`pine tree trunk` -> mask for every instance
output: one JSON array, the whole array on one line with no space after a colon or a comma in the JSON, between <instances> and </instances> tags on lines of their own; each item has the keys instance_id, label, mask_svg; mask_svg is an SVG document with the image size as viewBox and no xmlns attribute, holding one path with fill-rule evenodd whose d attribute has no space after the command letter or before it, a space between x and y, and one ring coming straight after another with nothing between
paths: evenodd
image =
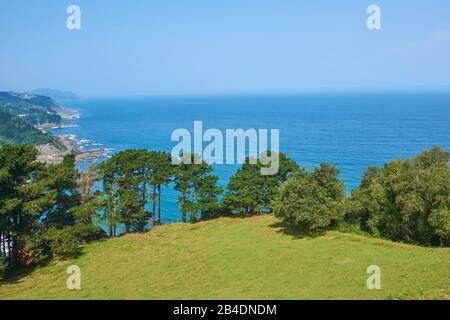
<instances>
[{"instance_id":1,"label":"pine tree trunk","mask_svg":"<svg viewBox=\"0 0 450 320\"><path fill-rule=\"evenodd\" d=\"M5 234L5 240L7 252L7 256L9 260L11 257L11 250L10 241L10 237L9 233L7 234Z\"/></svg>"},{"instance_id":2,"label":"pine tree trunk","mask_svg":"<svg viewBox=\"0 0 450 320\"><path fill-rule=\"evenodd\" d=\"M8 250L10 259L13 263L16 262L15 256L15 252L14 237L11 236L11 234L9 234L8 239Z\"/></svg>"},{"instance_id":3,"label":"pine tree trunk","mask_svg":"<svg viewBox=\"0 0 450 320\"><path fill-rule=\"evenodd\" d=\"M153 228L155 225L156 206L156 186L153 186L152 203L152 209L151 224Z\"/></svg>"},{"instance_id":4,"label":"pine tree trunk","mask_svg":"<svg viewBox=\"0 0 450 320\"><path fill-rule=\"evenodd\" d=\"M145 180L144 183L142 193L142 202L144 211L145 211L146 199L146 186L147 182Z\"/></svg>"},{"instance_id":5,"label":"pine tree trunk","mask_svg":"<svg viewBox=\"0 0 450 320\"><path fill-rule=\"evenodd\" d=\"M109 220L109 227L110 237L112 237L114 236L113 231L113 203L112 194L111 190L108 190L108 199L107 210L106 214Z\"/></svg>"},{"instance_id":6,"label":"pine tree trunk","mask_svg":"<svg viewBox=\"0 0 450 320\"><path fill-rule=\"evenodd\" d=\"M197 218L197 212L193 211L190 213L190 221L191 223L195 223Z\"/></svg>"},{"instance_id":7,"label":"pine tree trunk","mask_svg":"<svg viewBox=\"0 0 450 320\"><path fill-rule=\"evenodd\" d=\"M161 185L158 185L158 225L161 225Z\"/></svg>"},{"instance_id":8,"label":"pine tree trunk","mask_svg":"<svg viewBox=\"0 0 450 320\"><path fill-rule=\"evenodd\" d=\"M9 258L7 257L6 244L6 237L4 233L1 234L2 248L2 254L5 259Z\"/></svg>"},{"instance_id":9,"label":"pine tree trunk","mask_svg":"<svg viewBox=\"0 0 450 320\"><path fill-rule=\"evenodd\" d=\"M1 254L4 258L5 249L3 239L3 233L0 233L1 246L0 247Z\"/></svg>"},{"instance_id":10,"label":"pine tree trunk","mask_svg":"<svg viewBox=\"0 0 450 320\"><path fill-rule=\"evenodd\" d=\"M11 254L13 263L18 261L18 240L17 236L12 236L11 238L12 248L11 247L12 251ZM13 225L18 225L18 218L16 214L13 218Z\"/></svg>"}]
</instances>

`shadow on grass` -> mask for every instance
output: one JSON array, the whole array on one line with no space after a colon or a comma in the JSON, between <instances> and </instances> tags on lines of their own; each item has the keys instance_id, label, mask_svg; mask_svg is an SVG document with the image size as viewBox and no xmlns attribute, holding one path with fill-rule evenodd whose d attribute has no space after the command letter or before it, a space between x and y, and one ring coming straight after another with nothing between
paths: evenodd
<instances>
[{"instance_id":1,"label":"shadow on grass","mask_svg":"<svg viewBox=\"0 0 450 320\"><path fill-rule=\"evenodd\" d=\"M77 250L69 254L62 255L57 259L51 258L47 258L36 264L28 266L23 266L13 267L9 269L6 273L5 278L0 280L0 284L16 284L20 283L22 279L29 275L38 269L43 268L47 266L52 262L57 261L63 261L74 260L80 257L84 254L81 246ZM96 241L101 241L100 239Z\"/></svg>"},{"instance_id":2,"label":"shadow on grass","mask_svg":"<svg viewBox=\"0 0 450 320\"><path fill-rule=\"evenodd\" d=\"M315 238L316 237L322 236L325 232L313 232L307 229L306 227L302 226L294 225L282 221L278 222L268 225L273 228L278 229L277 232L290 236L291 236L295 239Z\"/></svg>"},{"instance_id":3,"label":"shadow on grass","mask_svg":"<svg viewBox=\"0 0 450 320\"><path fill-rule=\"evenodd\" d=\"M36 269L47 266L52 260L53 259L48 258L38 264L34 265L26 266L12 267L7 271L4 279L0 280L0 285L3 284L17 284L21 282L21 279L27 276L35 271Z\"/></svg>"}]
</instances>

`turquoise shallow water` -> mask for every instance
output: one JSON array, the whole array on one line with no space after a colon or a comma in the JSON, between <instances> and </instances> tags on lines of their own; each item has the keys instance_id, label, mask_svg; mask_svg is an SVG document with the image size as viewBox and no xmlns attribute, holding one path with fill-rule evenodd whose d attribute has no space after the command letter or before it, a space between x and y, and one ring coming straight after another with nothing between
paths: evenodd
<instances>
[{"instance_id":1,"label":"turquoise shallow water","mask_svg":"<svg viewBox=\"0 0 450 320\"><path fill-rule=\"evenodd\" d=\"M193 132L193 121L199 120L203 121L204 130L211 128L226 129L249 128L280 129L280 149L303 166L310 169L325 161L338 167L349 191L356 187L363 172L369 165L382 165L391 159L412 157L423 150L438 145L450 150L450 93L388 93L340 94L316 94L273 96L221 96L197 97L85 99L66 104L79 110L82 119L76 121L77 127L54 130L55 134L75 134L85 148L104 147L114 152L131 148L143 148L170 151L176 143L170 140L172 131L178 128L185 128ZM179 218L175 191L165 190L163 197L163 215L166 222ZM225 187L229 177L238 169L236 165L215 165L215 172L220 178L220 184Z\"/></svg>"}]
</instances>

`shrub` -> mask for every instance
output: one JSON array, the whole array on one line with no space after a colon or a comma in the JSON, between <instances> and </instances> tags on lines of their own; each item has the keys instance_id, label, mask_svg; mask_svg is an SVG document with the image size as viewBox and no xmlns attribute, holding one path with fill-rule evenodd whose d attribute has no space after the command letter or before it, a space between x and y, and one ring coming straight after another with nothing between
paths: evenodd
<instances>
[{"instance_id":1,"label":"shrub","mask_svg":"<svg viewBox=\"0 0 450 320\"><path fill-rule=\"evenodd\" d=\"M352 225L357 225L362 230L370 233L376 236L381 236L378 227L382 218L382 212L388 208L388 203L382 181L383 172L381 168L377 167L369 167L362 178L360 187L352 191L351 195L347 202L345 221Z\"/></svg>"},{"instance_id":2,"label":"shrub","mask_svg":"<svg viewBox=\"0 0 450 320\"><path fill-rule=\"evenodd\" d=\"M97 240L99 240L106 237L106 235L105 231L101 228L100 227L89 224L78 224L76 225L68 228L75 238L82 243L88 243Z\"/></svg>"},{"instance_id":3,"label":"shrub","mask_svg":"<svg viewBox=\"0 0 450 320\"><path fill-rule=\"evenodd\" d=\"M275 215L288 223L296 225L304 228L311 232L318 232L337 225L342 218L345 199L344 185L338 178L339 171L336 167L321 163L320 167L311 172L301 171L290 177L287 182L280 186L278 194L271 204Z\"/></svg>"},{"instance_id":4,"label":"shrub","mask_svg":"<svg viewBox=\"0 0 450 320\"><path fill-rule=\"evenodd\" d=\"M383 236L392 240L429 245L437 245L446 246L450 245L450 168L449 164L450 152L436 147L420 154L415 159L391 161L382 168L370 168L363 177L360 187L352 192L349 202L349 212L346 219L360 224L361 228L374 234Z\"/></svg>"},{"instance_id":5,"label":"shrub","mask_svg":"<svg viewBox=\"0 0 450 320\"><path fill-rule=\"evenodd\" d=\"M47 242L45 231L41 230L36 230L34 234L30 234L30 235L26 237L24 245L20 252L20 256L19 260L21 264L27 266L29 265L38 264L51 256L51 250L48 241Z\"/></svg>"},{"instance_id":6,"label":"shrub","mask_svg":"<svg viewBox=\"0 0 450 320\"><path fill-rule=\"evenodd\" d=\"M93 225L81 224L74 225L61 229L53 228L46 230L42 228L36 229L34 233L25 238L24 245L19 254L19 260L22 265L29 265L38 264L47 259L53 257L64 258L78 252L80 243L87 243L104 238L106 235L104 231L99 227Z\"/></svg>"},{"instance_id":7,"label":"shrub","mask_svg":"<svg viewBox=\"0 0 450 320\"><path fill-rule=\"evenodd\" d=\"M61 229L51 229L46 232L45 239L52 255L59 258L63 258L75 254L79 251L79 247L81 243L86 243L106 237L104 230L99 227L93 225L83 224L76 224L78 225L71 226Z\"/></svg>"},{"instance_id":8,"label":"shrub","mask_svg":"<svg viewBox=\"0 0 450 320\"><path fill-rule=\"evenodd\" d=\"M46 232L45 238L50 248L51 253L54 257L63 258L76 254L79 250L80 240L74 235L72 227L68 227L63 229L51 229Z\"/></svg>"}]
</instances>

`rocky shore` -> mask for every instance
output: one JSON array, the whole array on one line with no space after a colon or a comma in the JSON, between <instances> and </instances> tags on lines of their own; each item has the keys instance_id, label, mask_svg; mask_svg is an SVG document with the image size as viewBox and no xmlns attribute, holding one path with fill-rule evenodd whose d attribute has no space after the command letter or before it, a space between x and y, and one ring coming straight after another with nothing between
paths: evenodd
<instances>
[{"instance_id":1,"label":"rocky shore","mask_svg":"<svg viewBox=\"0 0 450 320\"><path fill-rule=\"evenodd\" d=\"M61 117L64 120L78 120L80 117L78 113L75 109L61 107L61 108L58 109L57 112Z\"/></svg>"},{"instance_id":2,"label":"rocky shore","mask_svg":"<svg viewBox=\"0 0 450 320\"><path fill-rule=\"evenodd\" d=\"M74 154L77 162L88 162L103 157L107 155L107 150L103 149L104 148L85 150L81 150L79 143L73 136L69 135L63 135L58 137L57 136L58 141L66 147L66 150L61 150L50 144L48 144L37 146L38 152L39 150L38 161L53 164L58 164L62 162L65 155Z\"/></svg>"},{"instance_id":3,"label":"rocky shore","mask_svg":"<svg viewBox=\"0 0 450 320\"><path fill-rule=\"evenodd\" d=\"M45 131L51 129L63 128L76 127L76 124L70 122L66 122L64 121L71 120L76 120L80 119L80 117L77 111L73 109L69 108L59 107L56 111L59 116L64 120L60 123L47 123L41 124L37 127L41 130Z\"/></svg>"},{"instance_id":4,"label":"rocky shore","mask_svg":"<svg viewBox=\"0 0 450 320\"><path fill-rule=\"evenodd\" d=\"M61 144L65 147L65 150L59 149L53 145L49 144L36 146L39 152L38 157L38 161L53 164L60 164L63 160L64 156L71 154L74 154L77 162L89 162L107 155L107 150L103 148L99 148L84 150L81 146L81 144L74 135L62 135L56 137ZM58 110L58 112L64 120L77 120L80 118L77 112L73 109L62 108ZM44 131L48 131L50 129L54 129L71 127L75 127L77 124L62 122L64 123L57 124L49 123L40 125L38 128Z\"/></svg>"}]
</instances>

